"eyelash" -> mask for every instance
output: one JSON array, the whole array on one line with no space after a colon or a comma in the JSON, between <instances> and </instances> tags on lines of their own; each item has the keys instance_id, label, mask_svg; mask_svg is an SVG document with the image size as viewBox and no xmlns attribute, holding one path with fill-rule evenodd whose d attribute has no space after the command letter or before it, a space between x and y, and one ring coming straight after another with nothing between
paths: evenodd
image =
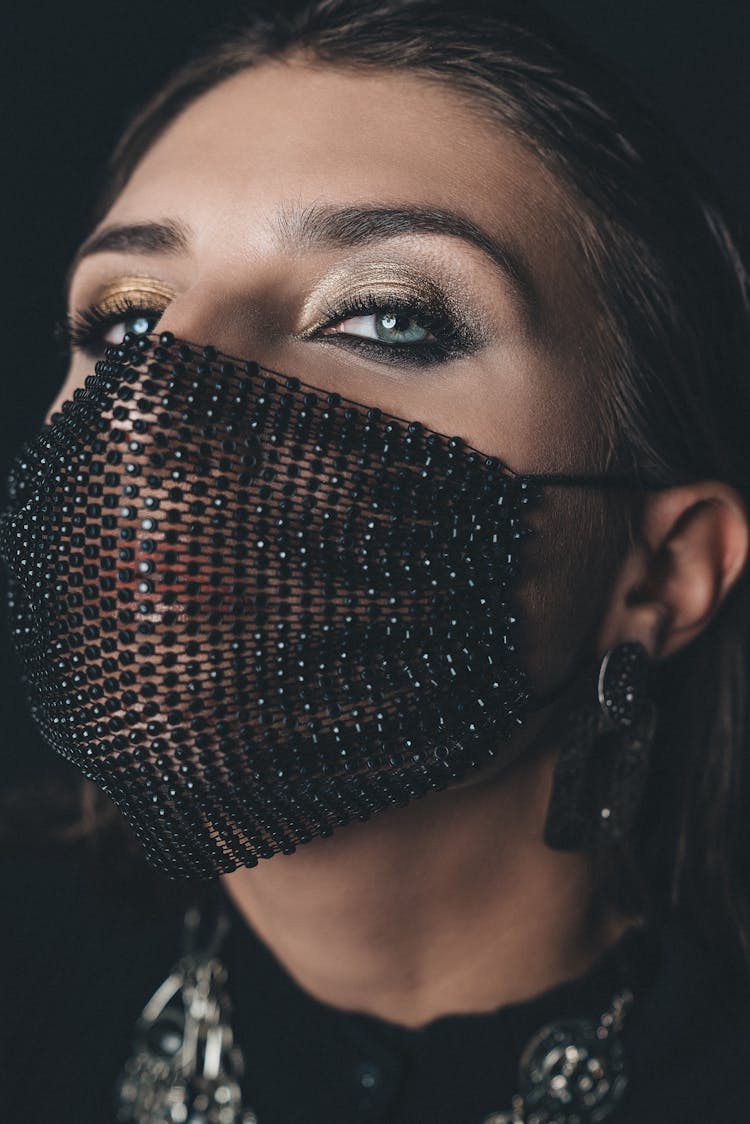
<instances>
[{"instance_id":1,"label":"eyelash","mask_svg":"<svg viewBox=\"0 0 750 1124\"><path fill-rule=\"evenodd\" d=\"M387 343L346 333L327 334L322 337L326 342L356 350L377 360L404 364L423 365L445 361L467 351L471 343L466 326L456 323L444 309L431 307L419 301L373 293L364 293L347 300L341 307L327 305L324 320L308 339L320 339L323 330L349 318L390 313L412 319L436 338L419 343ZM107 329L124 319L136 316L157 321L163 315L164 309L141 304L123 296L106 309L94 304L69 316L58 324L56 333L65 345L93 357L99 357L104 346L101 339Z\"/></svg>"},{"instance_id":2,"label":"eyelash","mask_svg":"<svg viewBox=\"0 0 750 1124\"><path fill-rule=\"evenodd\" d=\"M57 326L57 334L65 344L74 349L79 350L93 357L100 355L103 345L101 338L106 330L123 319L137 315L156 320L163 315L164 309L144 305L122 296L106 309L94 304L63 319Z\"/></svg>"}]
</instances>

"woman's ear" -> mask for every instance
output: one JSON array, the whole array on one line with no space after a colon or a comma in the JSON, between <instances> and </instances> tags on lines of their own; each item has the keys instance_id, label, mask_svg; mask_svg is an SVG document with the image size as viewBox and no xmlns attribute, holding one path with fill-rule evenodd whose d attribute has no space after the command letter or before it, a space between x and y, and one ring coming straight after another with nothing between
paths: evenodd
<instances>
[{"instance_id":1,"label":"woman's ear","mask_svg":"<svg viewBox=\"0 0 750 1124\"><path fill-rule=\"evenodd\" d=\"M619 571L599 636L600 655L621 641L639 640L654 659L668 657L688 645L704 630L747 565L749 538L747 510L738 492L723 482L705 481L651 494L645 499L640 530Z\"/></svg>"}]
</instances>

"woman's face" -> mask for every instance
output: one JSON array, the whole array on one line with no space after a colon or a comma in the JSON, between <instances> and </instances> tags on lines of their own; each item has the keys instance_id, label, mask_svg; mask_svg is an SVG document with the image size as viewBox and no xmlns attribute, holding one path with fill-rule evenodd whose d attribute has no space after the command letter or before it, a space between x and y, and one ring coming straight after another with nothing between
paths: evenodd
<instances>
[{"instance_id":1,"label":"woman's face","mask_svg":"<svg viewBox=\"0 0 750 1124\"><path fill-rule=\"evenodd\" d=\"M265 64L229 79L190 106L151 148L79 257L71 278L70 310L74 319L94 308L94 326L82 326L69 373L51 412L82 383L103 347L127 330L155 326L221 349L464 439L521 472L591 472L597 424L589 373L597 347L597 321L563 192L533 154L455 91L411 74L347 72L293 62ZM551 491L520 595L525 603L521 636L532 681L542 689L568 671L602 609L607 582L595 573L596 545L585 524L566 530L571 509L565 494Z\"/></svg>"}]
</instances>

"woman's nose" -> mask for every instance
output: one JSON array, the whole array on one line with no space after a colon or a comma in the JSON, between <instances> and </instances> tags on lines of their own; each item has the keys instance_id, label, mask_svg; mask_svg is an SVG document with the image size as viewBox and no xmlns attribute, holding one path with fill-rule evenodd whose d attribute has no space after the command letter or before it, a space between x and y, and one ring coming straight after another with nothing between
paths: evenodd
<instances>
[{"instance_id":1,"label":"woman's nose","mask_svg":"<svg viewBox=\"0 0 750 1124\"><path fill-rule=\"evenodd\" d=\"M184 288L178 290L161 315L155 330L171 332L176 338L204 345L212 345L219 351L270 366L288 356L288 345L295 335L296 327L288 290L289 281L273 264L258 262L255 268L218 258L202 264Z\"/></svg>"},{"instance_id":2,"label":"woman's nose","mask_svg":"<svg viewBox=\"0 0 750 1124\"><path fill-rule=\"evenodd\" d=\"M246 301L241 309L236 297L229 293L223 293L215 286L197 286L187 292L177 296L165 309L156 326L156 332L170 332L175 338L204 346L211 345L219 351L260 361L259 355L260 345L255 318L246 312Z\"/></svg>"}]
</instances>

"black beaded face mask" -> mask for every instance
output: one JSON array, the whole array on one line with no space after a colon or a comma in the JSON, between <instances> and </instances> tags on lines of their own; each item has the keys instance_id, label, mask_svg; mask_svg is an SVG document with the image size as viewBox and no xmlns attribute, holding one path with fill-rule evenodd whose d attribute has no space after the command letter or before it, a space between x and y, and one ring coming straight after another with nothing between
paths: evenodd
<instances>
[{"instance_id":1,"label":"black beaded face mask","mask_svg":"<svg viewBox=\"0 0 750 1124\"><path fill-rule=\"evenodd\" d=\"M534 702L518 662L510 594L531 491L542 483L593 483L585 478L525 477L453 438L203 347L164 335L125 337L15 461L10 480L10 506L0 521L0 552L9 566L11 620L35 719L50 744L104 790L128 819L152 863L172 876L206 877L257 861L454 781L493 756Z\"/></svg>"}]
</instances>

